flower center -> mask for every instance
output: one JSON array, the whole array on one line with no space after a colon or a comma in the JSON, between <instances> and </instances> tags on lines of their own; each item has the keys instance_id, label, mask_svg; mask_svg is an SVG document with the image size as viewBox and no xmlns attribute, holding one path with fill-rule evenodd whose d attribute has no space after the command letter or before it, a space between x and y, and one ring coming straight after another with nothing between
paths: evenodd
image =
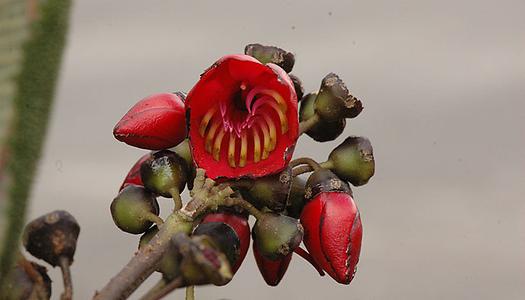
<instances>
[{"instance_id":1,"label":"flower center","mask_svg":"<svg viewBox=\"0 0 525 300\"><path fill-rule=\"evenodd\" d=\"M206 112L202 118L199 129L199 134L204 138L205 150L212 155L215 160L219 161L221 157L226 158L231 167L244 167L249 163L255 163L268 158L271 152L275 150L279 137L288 132L288 123L286 115L287 106L284 100L277 91L256 86L248 90L246 83L241 83L238 90L233 93L231 97L219 101Z\"/></svg>"}]
</instances>

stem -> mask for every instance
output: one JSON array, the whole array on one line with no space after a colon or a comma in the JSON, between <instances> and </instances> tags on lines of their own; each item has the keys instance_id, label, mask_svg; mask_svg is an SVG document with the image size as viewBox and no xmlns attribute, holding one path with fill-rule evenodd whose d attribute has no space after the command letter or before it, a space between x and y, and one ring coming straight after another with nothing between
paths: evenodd
<instances>
[{"instance_id":1,"label":"stem","mask_svg":"<svg viewBox=\"0 0 525 300\"><path fill-rule=\"evenodd\" d=\"M319 163L312 159L307 157L301 157L303 158L299 158L292 160L289 164L289 166L293 168L294 167L304 164L306 164L312 167L313 170L316 171L320 169L321 167Z\"/></svg>"},{"instance_id":2,"label":"stem","mask_svg":"<svg viewBox=\"0 0 525 300\"><path fill-rule=\"evenodd\" d=\"M184 282L183 278L180 276L178 277L167 284L159 291L150 298L150 300L158 300L162 298L174 290L183 286Z\"/></svg>"},{"instance_id":3,"label":"stem","mask_svg":"<svg viewBox=\"0 0 525 300\"><path fill-rule=\"evenodd\" d=\"M159 227L165 222L161 218L153 213L149 212L151 213L147 213L145 216L146 219L156 224L158 228Z\"/></svg>"},{"instance_id":4,"label":"stem","mask_svg":"<svg viewBox=\"0 0 525 300\"><path fill-rule=\"evenodd\" d=\"M195 300L195 286L190 286L186 287L186 295L185 300Z\"/></svg>"},{"instance_id":5,"label":"stem","mask_svg":"<svg viewBox=\"0 0 525 300\"><path fill-rule=\"evenodd\" d=\"M226 198L218 205L229 206L239 206L247 211L257 219L261 219L263 217L263 213L254 206L248 202L240 198Z\"/></svg>"},{"instance_id":6,"label":"stem","mask_svg":"<svg viewBox=\"0 0 525 300\"><path fill-rule=\"evenodd\" d=\"M149 300L154 299L151 297L154 297L156 293L157 293L166 286L166 282L162 277L147 293L140 298L140 300Z\"/></svg>"},{"instance_id":7,"label":"stem","mask_svg":"<svg viewBox=\"0 0 525 300\"><path fill-rule=\"evenodd\" d=\"M313 171L313 168L308 165L305 165L297 167L292 170L292 176L295 177L305 173L308 173Z\"/></svg>"},{"instance_id":8,"label":"stem","mask_svg":"<svg viewBox=\"0 0 525 300\"><path fill-rule=\"evenodd\" d=\"M319 115L315 114L308 119L301 122L300 121L299 128L300 135L308 131L317 124L320 120L320 119Z\"/></svg>"},{"instance_id":9,"label":"stem","mask_svg":"<svg viewBox=\"0 0 525 300\"><path fill-rule=\"evenodd\" d=\"M175 187L171 189L169 191L172 196L174 203L174 211L177 211L181 209L182 207L182 200L180 194L180 192L178 188Z\"/></svg>"},{"instance_id":10,"label":"stem","mask_svg":"<svg viewBox=\"0 0 525 300\"><path fill-rule=\"evenodd\" d=\"M59 263L62 274L64 287L64 290L61 296L61 300L72 300L73 294L73 289L71 276L70 267L70 259L65 256L61 256L59 259Z\"/></svg>"},{"instance_id":11,"label":"stem","mask_svg":"<svg viewBox=\"0 0 525 300\"><path fill-rule=\"evenodd\" d=\"M148 244L138 250L136 254L120 272L110 280L110 282L99 292L95 295L94 299L99 300L106 300L125 299L134 292L139 285L153 273L162 256L169 246L171 237L175 234L181 232L190 233L192 228L192 222L185 216L179 212L175 212L168 217L162 226L159 227L159 232L151 240Z\"/></svg>"}]
</instances>

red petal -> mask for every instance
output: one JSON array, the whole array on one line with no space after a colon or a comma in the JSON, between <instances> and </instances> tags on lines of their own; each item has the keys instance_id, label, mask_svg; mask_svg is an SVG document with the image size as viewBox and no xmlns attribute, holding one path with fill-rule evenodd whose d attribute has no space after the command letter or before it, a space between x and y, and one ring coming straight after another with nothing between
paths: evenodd
<instances>
[{"instance_id":1,"label":"red petal","mask_svg":"<svg viewBox=\"0 0 525 300\"><path fill-rule=\"evenodd\" d=\"M222 222L227 224L233 228L239 238L240 244L239 258L237 260L235 264L232 268L234 274L238 269L242 263L247 253L250 243L250 229L247 218L236 214L224 212L219 213L214 213L206 215L202 222L202 223L217 222Z\"/></svg>"},{"instance_id":2,"label":"red petal","mask_svg":"<svg viewBox=\"0 0 525 300\"><path fill-rule=\"evenodd\" d=\"M276 260L270 260L261 255L258 251L254 243L252 248L257 265L266 283L271 286L277 286L283 277L287 270L289 265L292 258L292 253L280 259Z\"/></svg>"},{"instance_id":3,"label":"red petal","mask_svg":"<svg viewBox=\"0 0 525 300\"><path fill-rule=\"evenodd\" d=\"M346 284L350 283L353 278L354 272L359 259L362 237L362 228L358 210L352 198L347 193L333 192L321 193L305 206L301 216L301 223L303 224L305 231L304 243L312 256L332 278L341 283Z\"/></svg>"},{"instance_id":4,"label":"red petal","mask_svg":"<svg viewBox=\"0 0 525 300\"><path fill-rule=\"evenodd\" d=\"M176 146L185 139L186 135L185 109L183 100L174 94L164 93L162 94L155 94L140 101L132 107L116 125L113 132L116 139L132 146L145 149L154 150L160 150Z\"/></svg>"}]
</instances>

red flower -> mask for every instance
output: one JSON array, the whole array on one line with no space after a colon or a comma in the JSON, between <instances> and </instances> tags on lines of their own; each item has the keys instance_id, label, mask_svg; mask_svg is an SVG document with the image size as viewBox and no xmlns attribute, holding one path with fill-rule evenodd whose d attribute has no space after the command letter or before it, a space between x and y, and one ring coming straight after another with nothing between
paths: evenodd
<instances>
[{"instance_id":1,"label":"red flower","mask_svg":"<svg viewBox=\"0 0 525 300\"><path fill-rule=\"evenodd\" d=\"M190 130L189 134L194 160L199 167L206 169L207 176L213 179L219 177L236 178L244 176L259 177L278 172L286 166L291 157L298 135L297 97L292 82L284 70L273 64L264 65L248 55L230 55L222 58L202 74L201 78L188 95L186 103L189 114Z\"/></svg>"},{"instance_id":2,"label":"red flower","mask_svg":"<svg viewBox=\"0 0 525 300\"><path fill-rule=\"evenodd\" d=\"M313 258L330 276L340 283L349 284L354 276L359 258L361 248L362 234L362 226L358 209L349 193L334 191L331 192L322 192L318 194L305 206L301 215L301 222L305 230L303 242Z\"/></svg>"},{"instance_id":3,"label":"red flower","mask_svg":"<svg viewBox=\"0 0 525 300\"><path fill-rule=\"evenodd\" d=\"M140 171L141 165L151 157L151 153L147 153L138 160L132 167L125 178L119 189L119 192L128 185L132 184L135 185L143 186L144 185L142 181L142 179L140 175Z\"/></svg>"},{"instance_id":4,"label":"red flower","mask_svg":"<svg viewBox=\"0 0 525 300\"><path fill-rule=\"evenodd\" d=\"M287 255L282 258L275 260L271 260L267 258L260 254L257 248L254 243L252 248L257 265L262 276L266 283L270 286L277 286L285 274L292 258L292 253Z\"/></svg>"},{"instance_id":5,"label":"red flower","mask_svg":"<svg viewBox=\"0 0 525 300\"><path fill-rule=\"evenodd\" d=\"M132 146L145 149L154 150L160 150L176 146L186 138L186 127L184 102L179 95L167 93L163 93L150 96L140 101L133 106L116 125L113 132L116 139Z\"/></svg>"},{"instance_id":6,"label":"red flower","mask_svg":"<svg viewBox=\"0 0 525 300\"><path fill-rule=\"evenodd\" d=\"M219 212L215 213L212 213L205 216L201 223L221 222L227 224L234 230L238 237L240 242L239 255L236 262L231 268L234 274L238 269L242 263L247 253L249 247L250 241L250 229L247 218L243 216L237 214L226 212Z\"/></svg>"}]
</instances>

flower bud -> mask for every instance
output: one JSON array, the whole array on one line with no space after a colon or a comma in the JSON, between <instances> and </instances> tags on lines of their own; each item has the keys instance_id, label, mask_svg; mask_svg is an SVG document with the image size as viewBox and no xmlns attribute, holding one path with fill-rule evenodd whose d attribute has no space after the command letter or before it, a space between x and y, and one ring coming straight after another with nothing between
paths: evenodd
<instances>
[{"instance_id":1,"label":"flower bud","mask_svg":"<svg viewBox=\"0 0 525 300\"><path fill-rule=\"evenodd\" d=\"M227 284L231 279L233 275L228 260L225 255L211 238L205 235L190 237L180 232L172 238L172 242L182 257L180 264L180 270L186 284L189 285L212 284L220 286Z\"/></svg>"},{"instance_id":2,"label":"flower bud","mask_svg":"<svg viewBox=\"0 0 525 300\"><path fill-rule=\"evenodd\" d=\"M322 81L320 89L315 102L315 111L323 120L337 120L345 118L355 118L362 111L363 107L361 101L355 97L351 95L343 81L334 73L329 73Z\"/></svg>"},{"instance_id":3,"label":"flower bud","mask_svg":"<svg viewBox=\"0 0 525 300\"><path fill-rule=\"evenodd\" d=\"M276 260L271 260L267 258L260 254L254 242L253 251L254 255L258 268L266 283L270 286L277 286L285 274L292 258L293 252L283 257Z\"/></svg>"},{"instance_id":4,"label":"flower bud","mask_svg":"<svg viewBox=\"0 0 525 300\"><path fill-rule=\"evenodd\" d=\"M225 254L231 266L233 266L237 261L240 255L240 240L233 228L226 224L222 222L210 222L199 224L194 230L192 236L199 236L204 235L210 237L224 254Z\"/></svg>"},{"instance_id":5,"label":"flower bud","mask_svg":"<svg viewBox=\"0 0 525 300\"><path fill-rule=\"evenodd\" d=\"M186 138L186 130L185 107L184 103L178 94L162 93L150 96L140 101L131 108L117 124L114 129L113 133L116 139L129 145L144 149L155 150L160 150L176 146Z\"/></svg>"},{"instance_id":6,"label":"flower bud","mask_svg":"<svg viewBox=\"0 0 525 300\"><path fill-rule=\"evenodd\" d=\"M329 165L332 171L344 180L348 181L355 186L365 185L374 174L375 170L375 164L372 147L370 141L364 137L357 137L353 136L347 138L344 142L335 148L329 155Z\"/></svg>"},{"instance_id":7,"label":"flower bud","mask_svg":"<svg viewBox=\"0 0 525 300\"><path fill-rule=\"evenodd\" d=\"M305 133L310 137L319 142L325 142L334 140L341 135L346 125L346 121L343 117L339 119L321 119L310 129ZM305 95L301 102L300 113L299 111L300 121L304 121L315 115L315 100L317 96L316 92Z\"/></svg>"},{"instance_id":8,"label":"flower bud","mask_svg":"<svg viewBox=\"0 0 525 300\"><path fill-rule=\"evenodd\" d=\"M16 263L10 273L8 280L5 285L5 289L0 292L0 297L7 300L30 299L50 299L52 289L51 280L47 273L47 269L45 267L33 262L28 261L22 257Z\"/></svg>"},{"instance_id":9,"label":"flower bud","mask_svg":"<svg viewBox=\"0 0 525 300\"><path fill-rule=\"evenodd\" d=\"M239 248L239 255L234 264L232 264L232 272L234 273L238 270L242 263L247 253L250 243L250 229L247 216L245 216L232 212L222 211L218 212L209 214L204 217L201 223L202 224L213 222L222 222L230 226L235 232L238 238L240 243Z\"/></svg>"},{"instance_id":10,"label":"flower bud","mask_svg":"<svg viewBox=\"0 0 525 300\"><path fill-rule=\"evenodd\" d=\"M299 218L300 215L303 208L306 203L305 194L306 180L298 176L293 178L292 183L291 189L289 195L287 203L287 215L293 218Z\"/></svg>"},{"instance_id":11,"label":"flower bud","mask_svg":"<svg viewBox=\"0 0 525 300\"><path fill-rule=\"evenodd\" d=\"M258 249L261 255L273 260L281 258L293 252L296 247L298 247L301 242L303 235L303 229L298 220L287 216L270 213L265 213L262 217L257 220L252 231L255 245Z\"/></svg>"},{"instance_id":12,"label":"flower bud","mask_svg":"<svg viewBox=\"0 0 525 300\"><path fill-rule=\"evenodd\" d=\"M143 163L140 170L141 177L145 187L154 193L168 198L172 197L172 193L178 193L182 192L188 179L188 173L186 161L181 157L173 152L167 150L163 150L153 154L151 158Z\"/></svg>"},{"instance_id":13,"label":"flower bud","mask_svg":"<svg viewBox=\"0 0 525 300\"><path fill-rule=\"evenodd\" d=\"M180 275L179 264L179 259L178 254L174 248L171 244L162 257L160 261L156 270L157 271L162 274L163 278L168 282L175 279L176 277ZM141 237L139 243L139 249L145 246L158 232L157 226L153 226L144 233Z\"/></svg>"},{"instance_id":14,"label":"flower bud","mask_svg":"<svg viewBox=\"0 0 525 300\"><path fill-rule=\"evenodd\" d=\"M255 58L264 64L272 63L278 65L288 73L291 72L295 62L295 58L293 54L282 49L277 47L271 46L266 46L259 44L248 44L245 48L244 53L251 56Z\"/></svg>"},{"instance_id":15,"label":"flower bud","mask_svg":"<svg viewBox=\"0 0 525 300\"><path fill-rule=\"evenodd\" d=\"M251 185L250 188L241 190L243 196L257 207L267 207L273 211L280 212L285 209L287 200L291 187L293 177L292 176L292 169L289 166L280 173L263 177L253 180L248 179Z\"/></svg>"},{"instance_id":16,"label":"flower bud","mask_svg":"<svg viewBox=\"0 0 525 300\"><path fill-rule=\"evenodd\" d=\"M304 90L302 82L297 76L293 74L289 74L290 79L291 79L294 86L295 91L297 95L297 100L300 101L301 101L304 95Z\"/></svg>"},{"instance_id":17,"label":"flower bud","mask_svg":"<svg viewBox=\"0 0 525 300\"><path fill-rule=\"evenodd\" d=\"M174 152L178 155L183 158L186 163L187 167L188 173L187 185L190 190L193 189L193 184L196 174L196 170L195 166L191 152L190 144L188 139L185 139L184 141L175 147L170 149L170 150Z\"/></svg>"},{"instance_id":18,"label":"flower bud","mask_svg":"<svg viewBox=\"0 0 525 300\"><path fill-rule=\"evenodd\" d=\"M124 188L112 202L110 208L113 219L118 228L128 233L137 234L143 233L153 225L151 215L159 215L159 207L154 195L143 187L134 185L129 185Z\"/></svg>"},{"instance_id":19,"label":"flower bud","mask_svg":"<svg viewBox=\"0 0 525 300\"><path fill-rule=\"evenodd\" d=\"M61 210L57 210L42 216L32 221L26 226L23 237L23 243L26 250L34 256L47 262L54 267L60 264L61 257L66 257L71 265L76 248L77 240L80 230L80 226L72 215L65 211Z\"/></svg>"},{"instance_id":20,"label":"flower bud","mask_svg":"<svg viewBox=\"0 0 525 300\"><path fill-rule=\"evenodd\" d=\"M318 194L312 199L308 203L304 208L301 215L301 223L304 227L305 232L304 243L309 252L317 264L323 268L328 274L338 282L344 284L349 284L355 275L360 254L362 237L362 227L358 209L350 195L344 192L333 191L331 192L322 192Z\"/></svg>"},{"instance_id":21,"label":"flower bud","mask_svg":"<svg viewBox=\"0 0 525 300\"><path fill-rule=\"evenodd\" d=\"M331 171L327 169L319 169L311 174L306 183L305 193L305 197L308 201L321 193L331 192L338 191L347 193L351 195L352 193L348 183L344 182Z\"/></svg>"}]
</instances>

